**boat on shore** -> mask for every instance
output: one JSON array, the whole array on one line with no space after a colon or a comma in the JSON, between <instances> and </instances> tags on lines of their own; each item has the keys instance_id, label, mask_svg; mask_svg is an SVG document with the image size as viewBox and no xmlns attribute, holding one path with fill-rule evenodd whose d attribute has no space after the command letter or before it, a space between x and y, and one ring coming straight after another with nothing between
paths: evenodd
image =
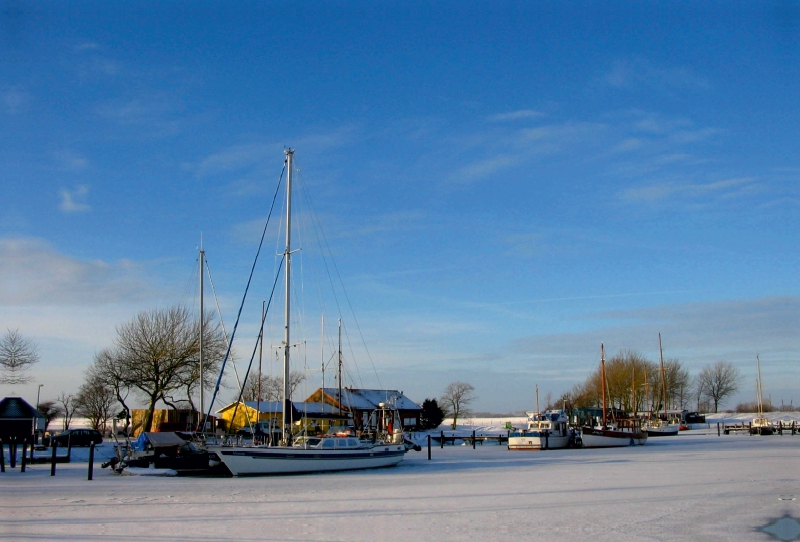
<instances>
[{"instance_id":1,"label":"boat on shore","mask_svg":"<svg viewBox=\"0 0 800 542\"><path fill-rule=\"evenodd\" d=\"M292 267L292 182L294 149L285 149L286 185L285 248L282 254L285 290L284 327L284 337L278 349L283 351L283 403L280 441L278 445L256 445L208 446L208 451L213 453L233 476L255 475L273 475L326 472L387 467L397 465L407 452L399 412L392 405L381 403L369 418L368 427L362 427L360 436L354 429L337 426L336 432L321 435L293 434L292 427L300 421L291 400L290 379L291 322L290 301L293 292L291 287Z\"/></svg>"},{"instance_id":2,"label":"boat on shore","mask_svg":"<svg viewBox=\"0 0 800 542\"><path fill-rule=\"evenodd\" d=\"M649 419L644 422L644 429L649 437L676 436L680 429L680 423L670 423L667 414L666 374L664 364L661 337L659 332L660 371L661 373L662 395L662 408L664 412L663 420L660 415L654 419Z\"/></svg>"},{"instance_id":3,"label":"boat on shore","mask_svg":"<svg viewBox=\"0 0 800 542\"><path fill-rule=\"evenodd\" d=\"M637 445L645 445L648 434L643 430L640 418L630 418L608 421L606 415L606 386L605 371L604 348L601 343L601 371L602 405L602 423L597 426L584 426L580 429L582 446L585 448L618 447Z\"/></svg>"},{"instance_id":4,"label":"boat on shore","mask_svg":"<svg viewBox=\"0 0 800 542\"><path fill-rule=\"evenodd\" d=\"M753 419L749 430L750 434L765 435L770 435L774 434L775 430L774 426L771 421L764 416L763 409L762 390L760 366L760 360L757 355L757 368L758 372L757 387L757 396L758 416Z\"/></svg>"},{"instance_id":5,"label":"boat on shore","mask_svg":"<svg viewBox=\"0 0 800 542\"><path fill-rule=\"evenodd\" d=\"M568 427L569 418L564 410L548 410L543 413L537 412L526 412L527 418L527 427L522 429L511 432L508 438L508 450L543 450L565 448L574 442L574 431Z\"/></svg>"}]
</instances>

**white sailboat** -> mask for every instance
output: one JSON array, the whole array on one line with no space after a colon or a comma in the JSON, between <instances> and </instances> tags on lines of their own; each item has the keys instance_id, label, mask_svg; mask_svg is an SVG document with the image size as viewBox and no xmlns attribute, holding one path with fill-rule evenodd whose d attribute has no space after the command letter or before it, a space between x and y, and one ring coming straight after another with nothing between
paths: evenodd
<instances>
[{"instance_id":1,"label":"white sailboat","mask_svg":"<svg viewBox=\"0 0 800 542\"><path fill-rule=\"evenodd\" d=\"M610 447L619 447L645 444L647 439L647 433L641 429L641 420L637 418L615 420L609 423L606 417L606 392L604 349L601 343L601 377L602 399L602 424L598 426L581 426L581 438L583 447L587 448Z\"/></svg>"},{"instance_id":2,"label":"white sailboat","mask_svg":"<svg viewBox=\"0 0 800 542\"><path fill-rule=\"evenodd\" d=\"M282 424L283 433L280 445L230 446L212 446L208 447L234 476L309 473L376 468L394 466L402 460L406 451L398 411L390 406L382 403L369 420L375 426L368 439L362 439L351 430L316 436L303 436L293 439L291 428L292 407L289 384L291 272L291 225L292 163L294 151L288 148L285 152L287 173L286 188L286 241L284 254L285 291L283 355L283 374L284 378Z\"/></svg>"},{"instance_id":3,"label":"white sailboat","mask_svg":"<svg viewBox=\"0 0 800 542\"><path fill-rule=\"evenodd\" d=\"M664 412L664 420L659 417L647 420L644 427L649 437L672 436L676 436L679 431L679 424L675 423L669 423L666 415L667 409L666 380L662 346L660 332L659 335L660 367L662 387L662 408Z\"/></svg>"},{"instance_id":4,"label":"white sailboat","mask_svg":"<svg viewBox=\"0 0 800 542\"><path fill-rule=\"evenodd\" d=\"M758 371L757 388L757 396L758 416L753 419L750 430L750 434L767 435L772 435L774 432L774 427L771 421L764 416L763 411L763 403L761 377L760 366L760 360L757 355L757 367Z\"/></svg>"}]
</instances>

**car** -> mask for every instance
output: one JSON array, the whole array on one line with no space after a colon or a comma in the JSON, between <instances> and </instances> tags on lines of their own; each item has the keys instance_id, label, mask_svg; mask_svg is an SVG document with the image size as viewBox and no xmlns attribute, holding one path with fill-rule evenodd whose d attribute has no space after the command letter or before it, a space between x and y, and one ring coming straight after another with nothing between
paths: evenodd
<instances>
[{"instance_id":1,"label":"car","mask_svg":"<svg viewBox=\"0 0 800 542\"><path fill-rule=\"evenodd\" d=\"M55 436L44 437L42 441L44 446L51 446L54 441L59 446L66 446L70 445L74 447L83 446L88 446L93 443L98 445L104 441L101 433L94 429L68 429Z\"/></svg>"}]
</instances>

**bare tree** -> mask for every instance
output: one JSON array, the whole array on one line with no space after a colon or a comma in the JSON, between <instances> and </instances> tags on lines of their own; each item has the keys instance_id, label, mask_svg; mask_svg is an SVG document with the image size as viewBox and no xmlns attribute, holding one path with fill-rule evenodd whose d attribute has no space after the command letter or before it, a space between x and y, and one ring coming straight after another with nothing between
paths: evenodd
<instances>
[{"instance_id":1,"label":"bare tree","mask_svg":"<svg viewBox=\"0 0 800 542\"><path fill-rule=\"evenodd\" d=\"M62 412L60 408L55 400L50 400L46 401L41 401L38 406L39 413L43 415L45 419L45 432L47 428L52 421L60 416Z\"/></svg>"},{"instance_id":2,"label":"bare tree","mask_svg":"<svg viewBox=\"0 0 800 542\"><path fill-rule=\"evenodd\" d=\"M125 419L125 425L124 430L127 435L131 421L131 410L126 403L131 387L126 378L126 370L124 365L114 350L110 349L104 349L96 354L93 364L88 368L86 373L87 381L95 381L112 390L117 401L123 410L114 417Z\"/></svg>"},{"instance_id":3,"label":"bare tree","mask_svg":"<svg viewBox=\"0 0 800 542\"><path fill-rule=\"evenodd\" d=\"M474 387L467 383L458 381L449 384L446 389L439 402L440 404L453 419L451 428L456 429L457 425L457 421L459 417L467 417L471 415L471 411L469 406L476 397L474 394Z\"/></svg>"},{"instance_id":4,"label":"bare tree","mask_svg":"<svg viewBox=\"0 0 800 542\"><path fill-rule=\"evenodd\" d=\"M260 395L259 400L259 381L257 373L251 373L248 377L243 390L242 401L282 401L283 389L283 383L282 378L262 374L261 378ZM306 377L305 373L298 371L291 371L289 383L290 395L294 398L294 393L301 383L305 381Z\"/></svg>"},{"instance_id":5,"label":"bare tree","mask_svg":"<svg viewBox=\"0 0 800 542\"><path fill-rule=\"evenodd\" d=\"M38 348L34 342L21 336L17 330L13 330L8 329L6 334L0 340L0 383L7 384L24 384L30 382L31 378L25 374L31 366L39 361Z\"/></svg>"},{"instance_id":6,"label":"bare tree","mask_svg":"<svg viewBox=\"0 0 800 542\"><path fill-rule=\"evenodd\" d=\"M103 380L99 378L92 377L90 372L86 371L89 375L87 381L81 386L74 400L75 408L76 412L89 420L93 428L99 431L105 431L109 419L113 414L112 410L116 400L116 395L113 389L105 384Z\"/></svg>"},{"instance_id":7,"label":"bare tree","mask_svg":"<svg viewBox=\"0 0 800 542\"><path fill-rule=\"evenodd\" d=\"M191 394L198 381L199 342L199 324L184 306L161 310L153 310L140 313L132 320L117 329L116 354L122 369L123 381L136 390L147 400L148 406L143 425L143 431L151 431L154 407L159 400L171 402L177 399L172 395L184 390L186 396L176 400L186 400L193 406ZM204 363L219 362L226 349L220 326L207 321L203 328Z\"/></svg>"},{"instance_id":8,"label":"bare tree","mask_svg":"<svg viewBox=\"0 0 800 542\"><path fill-rule=\"evenodd\" d=\"M57 400L60 404L59 408L63 417L62 418L62 428L65 432L69 428L72 420L75 414L76 407L75 406L74 395L62 392Z\"/></svg>"},{"instance_id":9,"label":"bare tree","mask_svg":"<svg viewBox=\"0 0 800 542\"><path fill-rule=\"evenodd\" d=\"M723 361L719 361L714 364L704 367L696 379L696 391L699 401L705 398L712 402L714 406L714 413L718 412L719 405L727 398L734 394L739 389L741 378L739 370L729 362Z\"/></svg>"}]
</instances>

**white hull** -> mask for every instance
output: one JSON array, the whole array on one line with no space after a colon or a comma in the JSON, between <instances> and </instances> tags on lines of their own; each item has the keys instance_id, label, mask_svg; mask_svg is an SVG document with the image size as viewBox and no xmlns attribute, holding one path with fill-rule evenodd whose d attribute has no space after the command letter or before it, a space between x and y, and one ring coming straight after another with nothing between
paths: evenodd
<instances>
[{"instance_id":1,"label":"white hull","mask_svg":"<svg viewBox=\"0 0 800 542\"><path fill-rule=\"evenodd\" d=\"M382 444L369 448L326 450L307 448L283 447L213 447L208 450L215 452L234 476L247 475L272 475L329 472L335 471L368 469L395 466L403 459L406 450L404 444Z\"/></svg>"},{"instance_id":2,"label":"white hull","mask_svg":"<svg viewBox=\"0 0 800 542\"><path fill-rule=\"evenodd\" d=\"M675 424L671 424L665 426L647 427L646 432L649 437L672 436L676 436L679 431L679 426Z\"/></svg>"},{"instance_id":3,"label":"white hull","mask_svg":"<svg viewBox=\"0 0 800 542\"><path fill-rule=\"evenodd\" d=\"M570 436L558 436L550 435L547 439L546 443L545 437L532 434L531 435L513 436L509 437L508 442L508 450L545 450L545 444L547 444L547 449L553 449L566 448L570 440Z\"/></svg>"},{"instance_id":4,"label":"white hull","mask_svg":"<svg viewBox=\"0 0 800 542\"><path fill-rule=\"evenodd\" d=\"M645 445L647 438L647 434L642 431L635 432L583 427L581 430L581 435L583 447L588 448L611 447L620 447L638 445Z\"/></svg>"}]
</instances>

